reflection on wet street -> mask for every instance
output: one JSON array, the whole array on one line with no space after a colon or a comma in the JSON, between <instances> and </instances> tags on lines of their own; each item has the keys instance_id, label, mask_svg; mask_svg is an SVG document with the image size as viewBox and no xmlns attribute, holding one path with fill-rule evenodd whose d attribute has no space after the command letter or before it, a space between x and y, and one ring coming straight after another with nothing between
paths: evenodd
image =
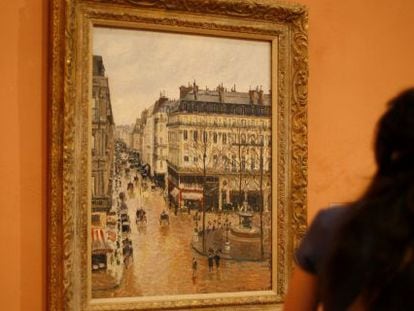
<instances>
[{"instance_id":1,"label":"reflection on wet street","mask_svg":"<svg viewBox=\"0 0 414 311\"><path fill-rule=\"evenodd\" d=\"M226 292L264 290L271 289L271 271L267 261L258 262L250 261L221 260L219 270L215 265L213 271L209 272L207 257L201 255L194 250L191 245L193 234L193 214L183 213L174 214L169 212L169 224L160 224L159 218L162 211L168 210L161 188L151 188L149 180L148 187L142 187L142 177L134 188L133 193L129 192L127 200L128 211L131 221L131 231L130 236L133 246L133 258L125 269L123 278L119 287L115 289L93 292L93 298L144 296ZM146 211L147 219L147 224L135 224L135 212L140 206ZM197 270L193 278L192 264L193 256L197 261ZM129 182L125 178L124 183Z\"/></svg>"}]
</instances>

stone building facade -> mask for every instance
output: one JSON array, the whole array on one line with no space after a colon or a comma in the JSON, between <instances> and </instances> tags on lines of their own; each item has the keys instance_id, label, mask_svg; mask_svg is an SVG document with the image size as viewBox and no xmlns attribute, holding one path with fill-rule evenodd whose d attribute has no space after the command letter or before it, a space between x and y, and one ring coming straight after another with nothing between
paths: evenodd
<instances>
[{"instance_id":1,"label":"stone building facade","mask_svg":"<svg viewBox=\"0 0 414 311\"><path fill-rule=\"evenodd\" d=\"M144 125L141 118L137 118L136 121L136 122L132 131L131 148L136 151L140 154L142 153L142 149L143 133Z\"/></svg>"},{"instance_id":2,"label":"stone building facade","mask_svg":"<svg viewBox=\"0 0 414 311\"><path fill-rule=\"evenodd\" d=\"M214 90L205 89L201 91L195 83L193 85L180 87L180 98L170 112L168 123L169 146L168 157L168 190L170 202L178 207L201 207L204 203L207 210L240 207L247 202L251 209L259 210L262 197L264 210L268 210L270 205L271 179L271 96L258 88L245 92L237 92L235 86L229 91L221 85Z\"/></svg>"},{"instance_id":3,"label":"stone building facade","mask_svg":"<svg viewBox=\"0 0 414 311\"><path fill-rule=\"evenodd\" d=\"M175 104L175 101L169 100L165 95L161 95L159 99L155 103L152 112L154 129L153 133L154 133L153 165L153 176L157 184L165 188L166 182L167 170L168 148L168 130L167 125L168 119L168 115L170 111Z\"/></svg>"},{"instance_id":4,"label":"stone building facade","mask_svg":"<svg viewBox=\"0 0 414 311\"><path fill-rule=\"evenodd\" d=\"M114 146L114 121L112 111L108 81L108 79L105 75L105 70L101 56L93 56L93 79L92 102L92 144L91 148L92 156L92 177L91 181L92 199L92 212L108 212L112 204L112 194L111 173L113 168Z\"/></svg>"}]
</instances>

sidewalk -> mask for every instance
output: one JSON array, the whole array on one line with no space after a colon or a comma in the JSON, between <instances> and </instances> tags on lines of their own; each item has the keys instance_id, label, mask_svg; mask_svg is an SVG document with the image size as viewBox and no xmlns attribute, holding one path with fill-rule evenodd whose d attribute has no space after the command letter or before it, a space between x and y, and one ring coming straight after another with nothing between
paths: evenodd
<instances>
[{"instance_id":1,"label":"sidewalk","mask_svg":"<svg viewBox=\"0 0 414 311\"><path fill-rule=\"evenodd\" d=\"M204 256L208 256L208 250L213 249L214 251L219 250L221 253L221 257L225 259L232 259L229 254L224 253L225 239L225 233L224 229L218 229L214 230L210 230L206 231L206 243L205 252L203 252L203 246L202 248L203 237L200 231L198 237L198 242L193 238L192 242L192 246L195 251Z\"/></svg>"}]
</instances>

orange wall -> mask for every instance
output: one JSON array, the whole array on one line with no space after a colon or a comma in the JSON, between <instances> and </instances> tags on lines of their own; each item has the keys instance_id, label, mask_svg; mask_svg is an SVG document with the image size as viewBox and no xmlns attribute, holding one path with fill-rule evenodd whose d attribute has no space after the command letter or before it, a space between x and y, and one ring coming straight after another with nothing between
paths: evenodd
<instances>
[{"instance_id":1,"label":"orange wall","mask_svg":"<svg viewBox=\"0 0 414 311\"><path fill-rule=\"evenodd\" d=\"M301 0L309 6L310 14L309 32L310 46L309 117L309 187L308 198L310 219L321 208L336 202L346 202L356 198L361 192L374 172L374 162L371 148L376 120L384 110L386 101L403 88L414 85L414 40L414 28L412 24L414 17L414 0L352 0L342 1L320 0Z\"/></svg>"},{"instance_id":2,"label":"orange wall","mask_svg":"<svg viewBox=\"0 0 414 311\"><path fill-rule=\"evenodd\" d=\"M45 309L45 257L46 247L45 238L46 200L45 196L46 168L46 128L47 30L47 0L15 0L13 1L0 1L0 36L2 43L0 53L0 96L2 115L2 122L0 122L0 141L3 148L0 154L0 205L1 209L0 226L1 247L0 266L0 310L21 310L28 311Z\"/></svg>"},{"instance_id":3,"label":"orange wall","mask_svg":"<svg viewBox=\"0 0 414 311\"><path fill-rule=\"evenodd\" d=\"M373 172L372 154L370 149L375 121L383 110L385 101L399 90L413 83L414 69L414 29L412 22L414 15L414 0L351 0L343 1L321 0L301 0L310 7L310 65L311 73L309 91L309 215L311 219L320 208L332 202L347 202L359 194ZM3 115L0 134L3 150L0 155L0 199L2 215L0 222L1 249L0 264L0 298L2 310L41 310L45 308L45 250L45 214L46 140L47 18L47 0L0 1L0 32L3 44L0 53L0 67L3 73L0 77L0 93Z\"/></svg>"}]
</instances>

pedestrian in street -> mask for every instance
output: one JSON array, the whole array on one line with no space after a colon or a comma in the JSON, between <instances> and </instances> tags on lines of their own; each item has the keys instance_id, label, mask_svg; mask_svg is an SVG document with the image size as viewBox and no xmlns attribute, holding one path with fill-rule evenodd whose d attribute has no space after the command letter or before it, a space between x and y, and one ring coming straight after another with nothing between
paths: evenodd
<instances>
[{"instance_id":1,"label":"pedestrian in street","mask_svg":"<svg viewBox=\"0 0 414 311\"><path fill-rule=\"evenodd\" d=\"M194 258L196 257L193 257L192 262L192 277L194 278L196 277L197 267L198 264L196 259Z\"/></svg>"},{"instance_id":2,"label":"pedestrian in street","mask_svg":"<svg viewBox=\"0 0 414 311\"><path fill-rule=\"evenodd\" d=\"M217 271L219 270L220 263L220 259L221 259L219 254L219 250L216 250L214 258L215 263Z\"/></svg>"},{"instance_id":3,"label":"pedestrian in street","mask_svg":"<svg viewBox=\"0 0 414 311\"><path fill-rule=\"evenodd\" d=\"M213 271L214 263L214 257L212 252L209 252L208 256L208 260L209 272L212 272Z\"/></svg>"}]
</instances>

